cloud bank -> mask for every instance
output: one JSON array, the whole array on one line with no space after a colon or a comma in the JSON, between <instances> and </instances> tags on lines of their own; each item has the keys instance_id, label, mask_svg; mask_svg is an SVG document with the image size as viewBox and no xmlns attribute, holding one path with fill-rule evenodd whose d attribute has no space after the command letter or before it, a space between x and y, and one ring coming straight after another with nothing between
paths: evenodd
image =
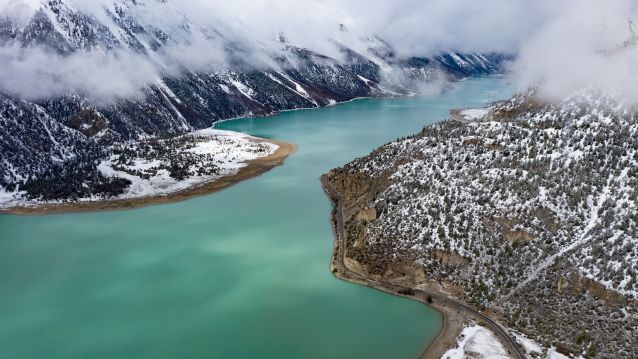
<instances>
[{"instance_id":1,"label":"cloud bank","mask_svg":"<svg viewBox=\"0 0 638 359\"><path fill-rule=\"evenodd\" d=\"M590 87L603 92L614 93L630 103L638 103L638 45L632 41L632 34L629 27L629 21L638 20L637 4L629 0L608 0L604 2L580 0L558 6L545 26L538 31L530 40L522 44L519 58L512 68L521 88L541 84L541 94L548 99L559 99L574 93L585 87ZM638 31L638 23L634 29Z\"/></svg>"},{"instance_id":2,"label":"cloud bank","mask_svg":"<svg viewBox=\"0 0 638 359\"><path fill-rule=\"evenodd\" d=\"M522 88L543 81L547 97L560 97L587 85L618 90L632 98L638 72L635 46L612 55L602 50L614 48L630 37L626 18L636 18L636 7L631 0L586 1L520 0L369 0L364 3L359 0L244 0L222 1L187 0L65 0L71 10L87 14L106 27L118 38L122 35L106 11L116 12L117 5L146 27L170 33L171 40L168 45L142 53L125 48L107 51L100 47L85 49L69 54L55 54L36 46L23 46L3 37L0 32L0 90L31 99L79 93L102 99L139 96L144 85L157 81L166 74L178 75L183 71L219 71L233 66L233 57L248 61L255 66L273 66L272 58L283 50L278 37L283 34L289 43L338 58L335 40L365 54L368 44L361 39L375 34L392 45L400 56L428 56L445 51L474 52L502 52L519 54L519 60L511 67ZM11 19L11 25L19 32L41 6L41 0L0 0L0 29L4 20ZM50 18L56 15L44 11Z\"/></svg>"},{"instance_id":3,"label":"cloud bank","mask_svg":"<svg viewBox=\"0 0 638 359\"><path fill-rule=\"evenodd\" d=\"M63 56L54 54L38 48L30 49L25 49L15 46L0 47L0 62L2 66L0 73L0 84L5 91L26 99L38 99L74 93L84 94L95 100L121 98L133 98L142 96L142 87L158 79L155 68L144 58L122 51L106 54L94 51Z\"/></svg>"}]
</instances>

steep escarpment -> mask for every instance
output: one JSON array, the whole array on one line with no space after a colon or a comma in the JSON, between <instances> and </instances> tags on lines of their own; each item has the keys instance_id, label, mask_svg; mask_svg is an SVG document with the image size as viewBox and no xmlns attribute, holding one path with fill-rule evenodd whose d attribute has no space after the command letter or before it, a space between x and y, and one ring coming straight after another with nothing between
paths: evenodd
<instances>
[{"instance_id":1,"label":"steep escarpment","mask_svg":"<svg viewBox=\"0 0 638 359\"><path fill-rule=\"evenodd\" d=\"M37 197L41 194L30 191L34 180L42 187L42 181L73 183L99 195L94 189L110 181L96 172L97 164L113 154L114 147L142 139L169 137L208 127L219 120L238 117L270 115L283 110L319 107L364 96L391 96L418 92L424 83L444 79L453 79L498 72L505 58L498 55L448 53L428 58L398 58L389 44L374 36L361 40L369 45L365 52L357 51L335 42L339 56L327 56L290 44L282 37L264 59L255 60L256 54L240 45L225 32L208 24L198 24L187 18L172 24L157 23L140 16L146 4L133 1L115 1L98 16L84 12L71 1L30 1L31 10L19 17L0 13L0 55L14 60L16 69L21 69L28 54L37 54L42 61L50 61L51 66L70 66L69 71L45 73L41 84L16 85L14 79L5 83L10 89L0 89L0 186L6 191L25 191L26 196ZM64 76L85 65L80 59L97 56L96 66L112 66L106 59L113 59L118 65L121 58L149 61L157 75L150 80L140 75L145 81L130 95L123 86L120 94L116 79L107 99L92 90L88 72L86 83L75 78L70 88L57 84L71 82ZM205 47L212 43L224 49L227 58L222 66L213 66L205 58L176 63L171 62L186 45L191 46L198 41ZM67 199L63 193L77 192L77 187L49 196ZM30 87L30 92L25 94L22 87ZM126 182L114 182L115 187ZM128 77L137 78L136 72Z\"/></svg>"},{"instance_id":2,"label":"steep escarpment","mask_svg":"<svg viewBox=\"0 0 638 359\"><path fill-rule=\"evenodd\" d=\"M591 89L586 89L556 104L541 100L531 91L485 110L460 111L449 120L425 129L419 134L387 144L367 156L329 173L329 181L342 194L346 210L347 256L370 275L394 281L409 279L415 287L432 280L440 281L453 294L548 347L555 347L558 351L595 358L632 358L637 355L634 344L638 338L638 242L637 203L638 173L638 123L635 108Z\"/></svg>"}]
</instances>

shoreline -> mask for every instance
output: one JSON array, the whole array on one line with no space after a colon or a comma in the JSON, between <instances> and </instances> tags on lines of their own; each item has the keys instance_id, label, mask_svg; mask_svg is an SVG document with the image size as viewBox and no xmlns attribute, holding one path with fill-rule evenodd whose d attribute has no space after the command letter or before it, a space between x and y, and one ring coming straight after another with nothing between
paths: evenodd
<instances>
[{"instance_id":1,"label":"shoreline","mask_svg":"<svg viewBox=\"0 0 638 359\"><path fill-rule=\"evenodd\" d=\"M270 170L283 164L285 160L297 150L297 145L283 141L255 138L255 142L269 142L278 146L277 150L271 155L244 162L245 166L240 169L237 173L191 187L187 189L166 194L146 197L85 202L57 203L50 204L44 203L31 206L17 206L4 209L0 209L0 215L6 214L13 215L30 216L54 214L66 214L88 212L126 210L137 209L155 205L174 203L218 192L230 187L238 183L258 176Z\"/></svg>"},{"instance_id":2,"label":"shoreline","mask_svg":"<svg viewBox=\"0 0 638 359\"><path fill-rule=\"evenodd\" d=\"M408 287L388 282L381 281L353 270L348 267L345 262L345 235L343 213L343 200L341 196L327 181L327 175L322 175L321 184L333 207L331 218L331 222L335 238L333 252L330 265L330 270L336 278L347 282L364 286L395 296L409 299L426 305L436 310L442 315L443 321L439 334L429 343L420 356L421 359L438 359L450 349L452 348L464 327L464 323L471 319L482 322L484 326L493 332L513 359L525 359L516 342L503 327L484 313L477 311L465 304L449 297L435 288L422 289Z\"/></svg>"},{"instance_id":3,"label":"shoreline","mask_svg":"<svg viewBox=\"0 0 638 359\"><path fill-rule=\"evenodd\" d=\"M333 205L333 209L331 217L331 222L335 239L330 265L330 270L336 278L349 283L365 286L391 295L409 299L426 305L434 309L439 312L442 318L442 325L440 330L436 337L422 349L422 354L418 357L421 359L439 358L452 347L463 328L463 324L466 318L463 317L446 307L415 296L407 294L408 292L399 293L399 290L383 283L373 282L358 272L354 272L346 266L343 260L345 257L345 252L342 246L338 228L340 220L338 216L337 209L340 200L335 195L339 196L336 192L332 192L326 180L322 176L321 181L322 187ZM357 275L350 275L352 273Z\"/></svg>"},{"instance_id":4,"label":"shoreline","mask_svg":"<svg viewBox=\"0 0 638 359\"><path fill-rule=\"evenodd\" d=\"M376 95L356 97L351 99L342 101L337 101L336 103L323 106L294 108L280 110L276 110L268 114L260 115L256 116L252 115L246 115L217 120L212 126L213 129L218 124L229 121L247 119L271 118L284 113L302 111L315 110L325 108L333 107L354 102L361 100L372 99L399 99L405 97L411 97L426 96L423 94L418 93L402 94L395 94L397 93L386 96L380 95L374 96ZM464 77L458 80L451 81L451 84L460 83L474 78L495 77L502 78L508 76L506 73L496 73L490 74Z\"/></svg>"}]
</instances>

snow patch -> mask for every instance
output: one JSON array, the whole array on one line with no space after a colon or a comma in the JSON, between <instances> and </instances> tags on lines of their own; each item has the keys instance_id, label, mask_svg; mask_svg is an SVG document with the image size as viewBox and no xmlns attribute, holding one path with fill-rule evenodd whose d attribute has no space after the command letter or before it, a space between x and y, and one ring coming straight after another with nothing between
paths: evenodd
<instances>
[{"instance_id":1,"label":"snow patch","mask_svg":"<svg viewBox=\"0 0 638 359\"><path fill-rule=\"evenodd\" d=\"M442 359L479 359L483 358L488 359L509 359L507 352L492 332L482 326L474 325L465 328L457 340L457 344L456 348L451 349L442 356Z\"/></svg>"},{"instance_id":2,"label":"snow patch","mask_svg":"<svg viewBox=\"0 0 638 359\"><path fill-rule=\"evenodd\" d=\"M472 121L481 119L485 117L489 112L489 108L483 108L479 109L465 109L460 111L460 115L466 119Z\"/></svg>"}]
</instances>

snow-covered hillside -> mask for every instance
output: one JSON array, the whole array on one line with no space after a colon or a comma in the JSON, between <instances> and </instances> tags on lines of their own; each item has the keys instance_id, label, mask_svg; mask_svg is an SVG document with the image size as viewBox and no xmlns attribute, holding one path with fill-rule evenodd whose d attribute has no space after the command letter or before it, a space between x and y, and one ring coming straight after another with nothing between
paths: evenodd
<instances>
[{"instance_id":1,"label":"snow-covered hillside","mask_svg":"<svg viewBox=\"0 0 638 359\"><path fill-rule=\"evenodd\" d=\"M110 146L157 136L173 136L208 127L216 121L229 118L266 115L289 109L318 107L365 96L389 96L418 92L425 83L444 77L452 79L497 72L504 58L497 55L447 53L429 58L397 58L390 44L374 36L361 37L367 49L361 53L334 41L339 56L331 57L288 43L284 36L268 44L258 44L253 47L268 49L259 53L235 40L241 35L217 24L199 23L177 12L170 23L143 14L173 10L175 6L164 9L170 3L115 0L96 12L88 13L74 0L11 0L11 11L0 12L0 58L4 59L10 71L4 71L0 88L0 187L11 190L21 187L28 191L27 182L45 175L58 182L70 168L79 177L88 177L102 160L110 156ZM223 61L213 54L223 48ZM194 47L202 52L189 53Z\"/></svg>"},{"instance_id":2,"label":"snow-covered hillside","mask_svg":"<svg viewBox=\"0 0 638 359\"><path fill-rule=\"evenodd\" d=\"M619 103L613 96L586 89L555 104L539 100L534 91L519 95L509 101L495 104L487 111L462 111L450 120L425 129L417 135L385 145L371 154L330 173L332 181L344 194L352 216L348 224L349 256L363 264L370 273L391 278L415 271L458 288L458 295L480 309L489 308L497 312L504 322L549 346L573 353L586 352L588 357L632 358L638 354L633 344L638 340L638 121L636 108Z\"/></svg>"},{"instance_id":3,"label":"snow-covered hillside","mask_svg":"<svg viewBox=\"0 0 638 359\"><path fill-rule=\"evenodd\" d=\"M75 186L74 181L85 182L80 178L70 178L52 185L47 173L29 183L28 192L19 189L12 192L4 191L0 192L0 209L19 207L39 206L44 203L62 203L59 198L75 202L88 202L106 199L121 200L149 198L170 195L237 174L240 169L246 166L248 161L268 157L277 151L278 145L240 133L210 129L205 129L169 139L154 139L117 146L113 148L110 156L100 162L89 181L93 186Z\"/></svg>"}]
</instances>

